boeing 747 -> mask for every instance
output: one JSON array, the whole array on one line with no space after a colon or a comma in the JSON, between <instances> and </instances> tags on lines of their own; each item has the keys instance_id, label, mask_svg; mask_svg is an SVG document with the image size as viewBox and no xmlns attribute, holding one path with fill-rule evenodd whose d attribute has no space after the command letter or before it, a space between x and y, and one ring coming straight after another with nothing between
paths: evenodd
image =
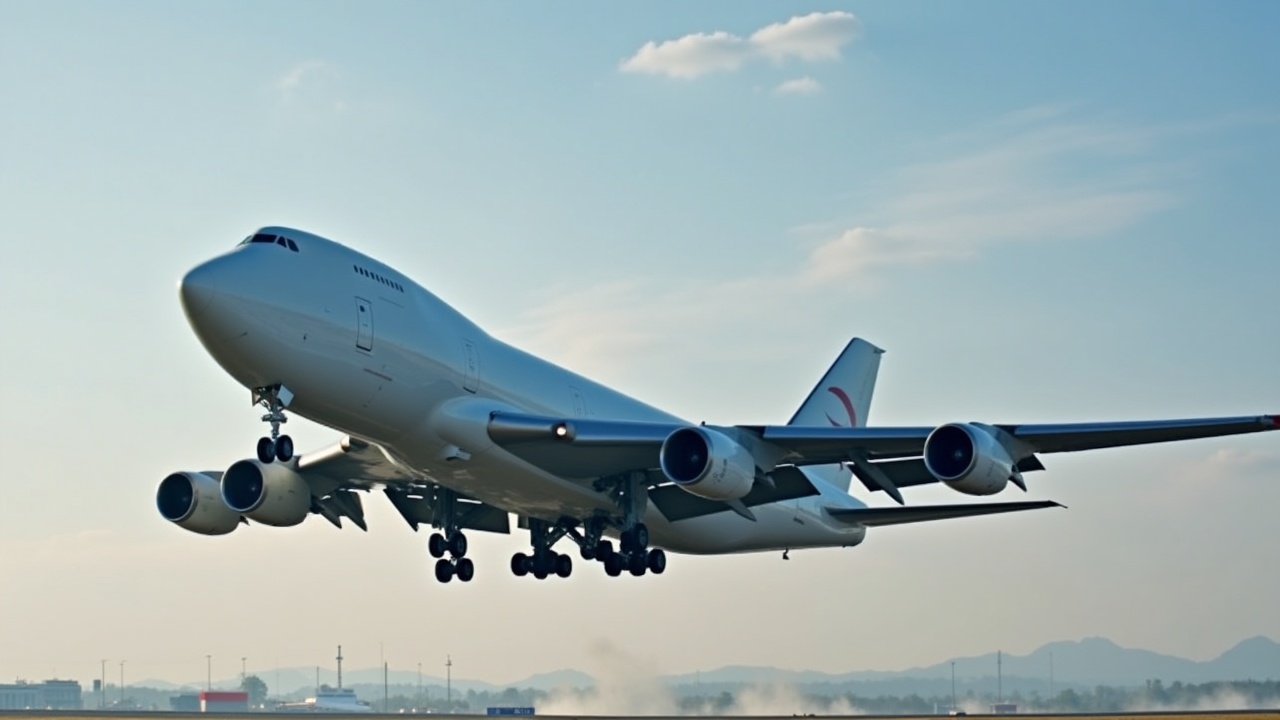
<instances>
[{"instance_id":1,"label":"boeing 747","mask_svg":"<svg viewBox=\"0 0 1280 720\"><path fill-rule=\"evenodd\" d=\"M1050 501L907 506L902 489L938 482L965 496L992 496L1012 484L1026 490L1023 474L1044 469L1042 454L1270 431L1280 426L1278 415L1200 419L1043 425L957 422L931 427L868 427L866 423L882 351L864 340L852 339L786 425L713 426L684 420L503 343L414 281L371 257L317 235L281 227L264 227L227 252L190 270L180 281L180 300L190 326L213 359L250 393L270 431L258 441L255 454L222 470L171 473L158 485L157 502L161 516L187 530L210 535L230 533L243 523L293 527L315 513L340 528L344 519L365 530L362 494L379 488L412 528L432 527L428 545L438 581L471 581L475 571L464 531L512 532L511 515L529 533L531 550L514 554L509 568L517 575L569 577L574 560L553 548L564 540L611 576L664 572L667 552L713 554L857 546L871 527L1054 507ZM289 413L308 418L342 433L335 445L299 455L282 427ZM869 492L883 492L898 505L870 508L848 492L855 478Z\"/></svg>"}]
</instances>

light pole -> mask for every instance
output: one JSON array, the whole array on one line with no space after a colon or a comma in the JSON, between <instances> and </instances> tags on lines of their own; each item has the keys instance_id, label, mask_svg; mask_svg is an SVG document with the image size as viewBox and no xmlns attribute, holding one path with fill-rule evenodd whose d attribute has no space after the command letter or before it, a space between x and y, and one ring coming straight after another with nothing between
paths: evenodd
<instances>
[{"instance_id":1,"label":"light pole","mask_svg":"<svg viewBox=\"0 0 1280 720\"><path fill-rule=\"evenodd\" d=\"M951 679L952 701L951 711L957 710L956 701L955 670L955 662L952 660L950 664L951 668Z\"/></svg>"},{"instance_id":2,"label":"light pole","mask_svg":"<svg viewBox=\"0 0 1280 720\"><path fill-rule=\"evenodd\" d=\"M241 657L242 665L242 690L247 680L246 663L247 657Z\"/></svg>"},{"instance_id":3,"label":"light pole","mask_svg":"<svg viewBox=\"0 0 1280 720\"><path fill-rule=\"evenodd\" d=\"M211 654L207 654L206 657L207 671L207 675L206 690L211 692Z\"/></svg>"},{"instance_id":4,"label":"light pole","mask_svg":"<svg viewBox=\"0 0 1280 720\"><path fill-rule=\"evenodd\" d=\"M422 706L422 672L421 661L417 665L417 697L415 701L415 706L420 707Z\"/></svg>"},{"instance_id":5,"label":"light pole","mask_svg":"<svg viewBox=\"0 0 1280 720\"><path fill-rule=\"evenodd\" d=\"M120 702L123 707L125 695L124 688L124 672L125 660L119 661L120 681Z\"/></svg>"},{"instance_id":6,"label":"light pole","mask_svg":"<svg viewBox=\"0 0 1280 720\"><path fill-rule=\"evenodd\" d=\"M445 664L447 673L447 686L446 713L451 713L451 666L452 668L451 656L447 655L447 659Z\"/></svg>"},{"instance_id":7,"label":"light pole","mask_svg":"<svg viewBox=\"0 0 1280 720\"><path fill-rule=\"evenodd\" d=\"M105 679L105 667L107 660L102 658L101 662L100 681L101 683L99 693L99 705L100 709L105 709L105 694L106 690Z\"/></svg>"}]
</instances>

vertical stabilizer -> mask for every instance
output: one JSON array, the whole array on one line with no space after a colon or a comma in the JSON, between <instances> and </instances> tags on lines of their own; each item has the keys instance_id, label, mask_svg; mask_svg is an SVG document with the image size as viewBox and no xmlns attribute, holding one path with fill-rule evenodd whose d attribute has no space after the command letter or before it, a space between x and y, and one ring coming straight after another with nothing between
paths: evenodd
<instances>
[{"instance_id":1,"label":"vertical stabilizer","mask_svg":"<svg viewBox=\"0 0 1280 720\"><path fill-rule=\"evenodd\" d=\"M845 348L789 421L788 425L820 427L862 427L866 425L881 357L883 350L859 338L853 338ZM850 485L851 473L843 464L826 466L811 466L804 469L826 482L847 491Z\"/></svg>"},{"instance_id":2,"label":"vertical stabilizer","mask_svg":"<svg viewBox=\"0 0 1280 720\"><path fill-rule=\"evenodd\" d=\"M883 350L860 338L853 338L787 424L796 426L849 427L864 427L866 423Z\"/></svg>"}]
</instances>

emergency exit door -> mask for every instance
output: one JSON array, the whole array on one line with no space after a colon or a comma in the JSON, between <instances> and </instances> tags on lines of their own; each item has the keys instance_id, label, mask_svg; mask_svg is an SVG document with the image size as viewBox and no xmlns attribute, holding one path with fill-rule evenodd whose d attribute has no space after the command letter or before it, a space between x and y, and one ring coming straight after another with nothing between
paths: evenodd
<instances>
[{"instance_id":1,"label":"emergency exit door","mask_svg":"<svg viewBox=\"0 0 1280 720\"><path fill-rule=\"evenodd\" d=\"M357 313L357 334L356 345L358 349L371 352L374 332L371 303L367 300L356 297Z\"/></svg>"}]
</instances>

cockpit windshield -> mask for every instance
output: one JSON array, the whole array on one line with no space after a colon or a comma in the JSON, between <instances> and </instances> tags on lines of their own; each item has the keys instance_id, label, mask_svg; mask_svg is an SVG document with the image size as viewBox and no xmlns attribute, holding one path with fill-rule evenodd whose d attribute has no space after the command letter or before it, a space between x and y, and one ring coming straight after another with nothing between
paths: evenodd
<instances>
[{"instance_id":1,"label":"cockpit windshield","mask_svg":"<svg viewBox=\"0 0 1280 720\"><path fill-rule=\"evenodd\" d=\"M299 252L298 247L294 240L281 236L270 234L259 233L245 238L239 245L241 246L254 243L276 244L293 252Z\"/></svg>"}]
</instances>

